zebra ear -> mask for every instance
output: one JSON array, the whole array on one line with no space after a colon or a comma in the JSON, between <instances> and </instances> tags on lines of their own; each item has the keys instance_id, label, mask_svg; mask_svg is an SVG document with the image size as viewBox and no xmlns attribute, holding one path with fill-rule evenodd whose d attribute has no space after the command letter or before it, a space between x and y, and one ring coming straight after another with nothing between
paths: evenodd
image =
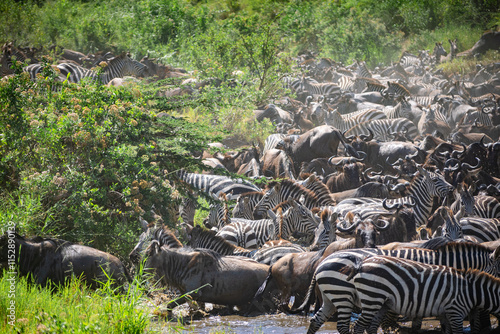
<instances>
[{"instance_id":1,"label":"zebra ear","mask_svg":"<svg viewBox=\"0 0 500 334\"><path fill-rule=\"evenodd\" d=\"M429 177L429 173L428 175L427 169L426 171L422 166L423 165L417 164L416 165L416 166L419 172L425 177Z\"/></svg>"},{"instance_id":2,"label":"zebra ear","mask_svg":"<svg viewBox=\"0 0 500 334\"><path fill-rule=\"evenodd\" d=\"M493 254L493 258L494 260L498 259L498 258L500 255L500 246L496 248Z\"/></svg>"},{"instance_id":3,"label":"zebra ear","mask_svg":"<svg viewBox=\"0 0 500 334\"><path fill-rule=\"evenodd\" d=\"M140 216L139 215L139 219L143 232L147 230L148 228L149 223L144 219Z\"/></svg>"},{"instance_id":4,"label":"zebra ear","mask_svg":"<svg viewBox=\"0 0 500 334\"><path fill-rule=\"evenodd\" d=\"M161 248L159 243L158 240L153 240L149 246L146 252L146 256L149 257L153 256L157 254L161 251Z\"/></svg>"}]
</instances>

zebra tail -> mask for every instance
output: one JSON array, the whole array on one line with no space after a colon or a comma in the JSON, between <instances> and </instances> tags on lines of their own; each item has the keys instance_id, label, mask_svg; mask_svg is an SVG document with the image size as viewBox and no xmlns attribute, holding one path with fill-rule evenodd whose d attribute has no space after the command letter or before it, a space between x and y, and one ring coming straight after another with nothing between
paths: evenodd
<instances>
[{"instance_id":1,"label":"zebra tail","mask_svg":"<svg viewBox=\"0 0 500 334\"><path fill-rule=\"evenodd\" d=\"M253 300L257 300L261 298L264 293L265 289L266 289L267 285L272 278L272 264L269 268L269 270L268 275L262 284L257 291L253 298Z\"/></svg>"},{"instance_id":2,"label":"zebra tail","mask_svg":"<svg viewBox=\"0 0 500 334\"><path fill-rule=\"evenodd\" d=\"M290 309L289 305L287 304L283 305L284 310L289 313L292 314L296 314L301 313L305 311L307 312L315 299L316 277L315 275L314 275L303 302L300 306L294 309Z\"/></svg>"}]
</instances>

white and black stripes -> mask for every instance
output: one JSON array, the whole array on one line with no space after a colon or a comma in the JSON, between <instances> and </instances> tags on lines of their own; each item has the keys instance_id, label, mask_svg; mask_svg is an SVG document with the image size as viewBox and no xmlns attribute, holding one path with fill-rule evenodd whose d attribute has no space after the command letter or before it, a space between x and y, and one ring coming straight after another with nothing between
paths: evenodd
<instances>
[{"instance_id":1,"label":"white and black stripes","mask_svg":"<svg viewBox=\"0 0 500 334\"><path fill-rule=\"evenodd\" d=\"M341 89L338 84L332 83L318 83L312 82L310 78L303 77L301 84L301 90L306 91L311 94L316 95L321 95L326 97L330 97L341 94Z\"/></svg>"},{"instance_id":2,"label":"white and black stripes","mask_svg":"<svg viewBox=\"0 0 500 334\"><path fill-rule=\"evenodd\" d=\"M377 109L366 109L351 113L342 115L336 110L329 112L328 113L325 119L325 123L334 127L341 131L346 131L354 127L358 124L365 122L379 119L383 119L387 118L384 112Z\"/></svg>"},{"instance_id":3,"label":"white and black stripes","mask_svg":"<svg viewBox=\"0 0 500 334\"><path fill-rule=\"evenodd\" d=\"M238 179L234 180L225 176L200 174L196 173L189 173L184 170L181 170L176 173L179 179L185 182L196 189L203 192L212 197L217 199L221 193L225 193L229 199L232 199L238 195L243 193L255 191L261 191L258 187L249 182L242 179Z\"/></svg>"},{"instance_id":4,"label":"white and black stripes","mask_svg":"<svg viewBox=\"0 0 500 334\"><path fill-rule=\"evenodd\" d=\"M370 334L376 332L381 319L385 312L390 311L412 318L437 317L445 317L452 333L462 333L464 318L476 307L495 313L500 312L500 280L490 275L476 271L459 271L449 267L425 264L405 259L382 256L377 256L363 260L352 280L359 298L362 311L354 330L354 334L362 334L366 328Z\"/></svg>"},{"instance_id":5,"label":"white and black stripes","mask_svg":"<svg viewBox=\"0 0 500 334\"><path fill-rule=\"evenodd\" d=\"M381 255L414 260L423 263L445 265L460 269L471 268L496 273L497 260L492 258L490 252L486 247L470 243L449 243L435 250L412 248L396 250L368 249L358 249L333 253L323 260L316 270L306 300L300 309L305 309L308 305L313 290L316 285L321 293L323 302L321 307L311 320L308 334L315 333L324 322L337 310L338 314L337 328L341 334L348 334L349 330L351 313L355 306L360 306L354 283L348 279L353 273L348 271L359 266L362 261L370 256ZM392 278L393 283L400 280Z\"/></svg>"},{"instance_id":6,"label":"white and black stripes","mask_svg":"<svg viewBox=\"0 0 500 334\"><path fill-rule=\"evenodd\" d=\"M106 84L113 79L119 77L123 77L127 75L138 76L142 76L147 66L129 58L125 53L110 60L107 65L100 74L94 71L73 63L64 63L57 65L63 76L68 78L68 82L78 83L85 78L89 78L92 80L99 80L101 83Z\"/></svg>"},{"instance_id":7,"label":"white and black stripes","mask_svg":"<svg viewBox=\"0 0 500 334\"><path fill-rule=\"evenodd\" d=\"M353 135L369 135L370 131L373 133L375 139L382 141L388 141L392 140L391 133L398 132L405 133L408 138L416 138L419 134L418 130L413 122L406 118L397 118L393 119L382 119L366 121L358 124L349 129L345 134L346 138Z\"/></svg>"}]
</instances>

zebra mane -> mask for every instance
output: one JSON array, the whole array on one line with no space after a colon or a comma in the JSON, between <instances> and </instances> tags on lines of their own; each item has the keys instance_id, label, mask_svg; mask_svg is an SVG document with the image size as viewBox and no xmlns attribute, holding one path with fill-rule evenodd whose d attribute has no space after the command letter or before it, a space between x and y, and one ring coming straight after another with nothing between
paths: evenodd
<instances>
[{"instance_id":1,"label":"zebra mane","mask_svg":"<svg viewBox=\"0 0 500 334\"><path fill-rule=\"evenodd\" d=\"M175 235L173 231L163 224L161 224L163 225L158 227L153 231L153 235L158 236L158 238L160 233L166 235L167 235L169 240L173 240L178 247L179 245L179 248L183 247L182 243L180 241Z\"/></svg>"},{"instance_id":2,"label":"zebra mane","mask_svg":"<svg viewBox=\"0 0 500 334\"><path fill-rule=\"evenodd\" d=\"M220 236L216 235L216 231L202 229L201 227L195 226L190 234L192 238L190 242L191 247L193 247L197 250L204 249L208 249L212 250L218 248L219 254L226 255L232 254L238 250L245 250L244 248L236 246L230 243L226 240ZM206 248L206 246L210 246L210 248Z\"/></svg>"}]
</instances>

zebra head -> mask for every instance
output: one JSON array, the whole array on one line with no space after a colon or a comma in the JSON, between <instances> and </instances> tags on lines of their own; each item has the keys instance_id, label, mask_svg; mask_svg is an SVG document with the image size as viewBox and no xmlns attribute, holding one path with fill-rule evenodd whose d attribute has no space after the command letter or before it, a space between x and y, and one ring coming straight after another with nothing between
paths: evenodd
<instances>
[{"instance_id":1,"label":"zebra head","mask_svg":"<svg viewBox=\"0 0 500 334\"><path fill-rule=\"evenodd\" d=\"M440 197L444 197L454 190L454 188L451 184L447 182L443 176L434 172L429 171L425 169L420 165L417 165L417 168L423 178L421 183L428 195Z\"/></svg>"},{"instance_id":2,"label":"zebra head","mask_svg":"<svg viewBox=\"0 0 500 334\"><path fill-rule=\"evenodd\" d=\"M266 218L268 210L275 207L281 202L279 199L279 191L280 185L279 183L269 188L264 194L262 198L256 205L254 209L253 214L255 219L262 219Z\"/></svg>"},{"instance_id":3,"label":"zebra head","mask_svg":"<svg viewBox=\"0 0 500 334\"><path fill-rule=\"evenodd\" d=\"M325 209L321 214L321 222L315 231L315 237L310 247L310 251L315 251L323 249L336 240L336 235L337 221L338 213L328 209Z\"/></svg>"},{"instance_id":4,"label":"zebra head","mask_svg":"<svg viewBox=\"0 0 500 334\"><path fill-rule=\"evenodd\" d=\"M441 59L441 56L447 56L448 54L445 50L441 42L436 42L435 46L433 50L433 55L435 58L437 63L439 63Z\"/></svg>"},{"instance_id":5,"label":"zebra head","mask_svg":"<svg viewBox=\"0 0 500 334\"><path fill-rule=\"evenodd\" d=\"M293 199L291 199L292 207L287 210L283 215L283 222L286 226L289 233L293 233L296 232L312 238L319 224L319 218L312 213L307 207Z\"/></svg>"}]
</instances>

